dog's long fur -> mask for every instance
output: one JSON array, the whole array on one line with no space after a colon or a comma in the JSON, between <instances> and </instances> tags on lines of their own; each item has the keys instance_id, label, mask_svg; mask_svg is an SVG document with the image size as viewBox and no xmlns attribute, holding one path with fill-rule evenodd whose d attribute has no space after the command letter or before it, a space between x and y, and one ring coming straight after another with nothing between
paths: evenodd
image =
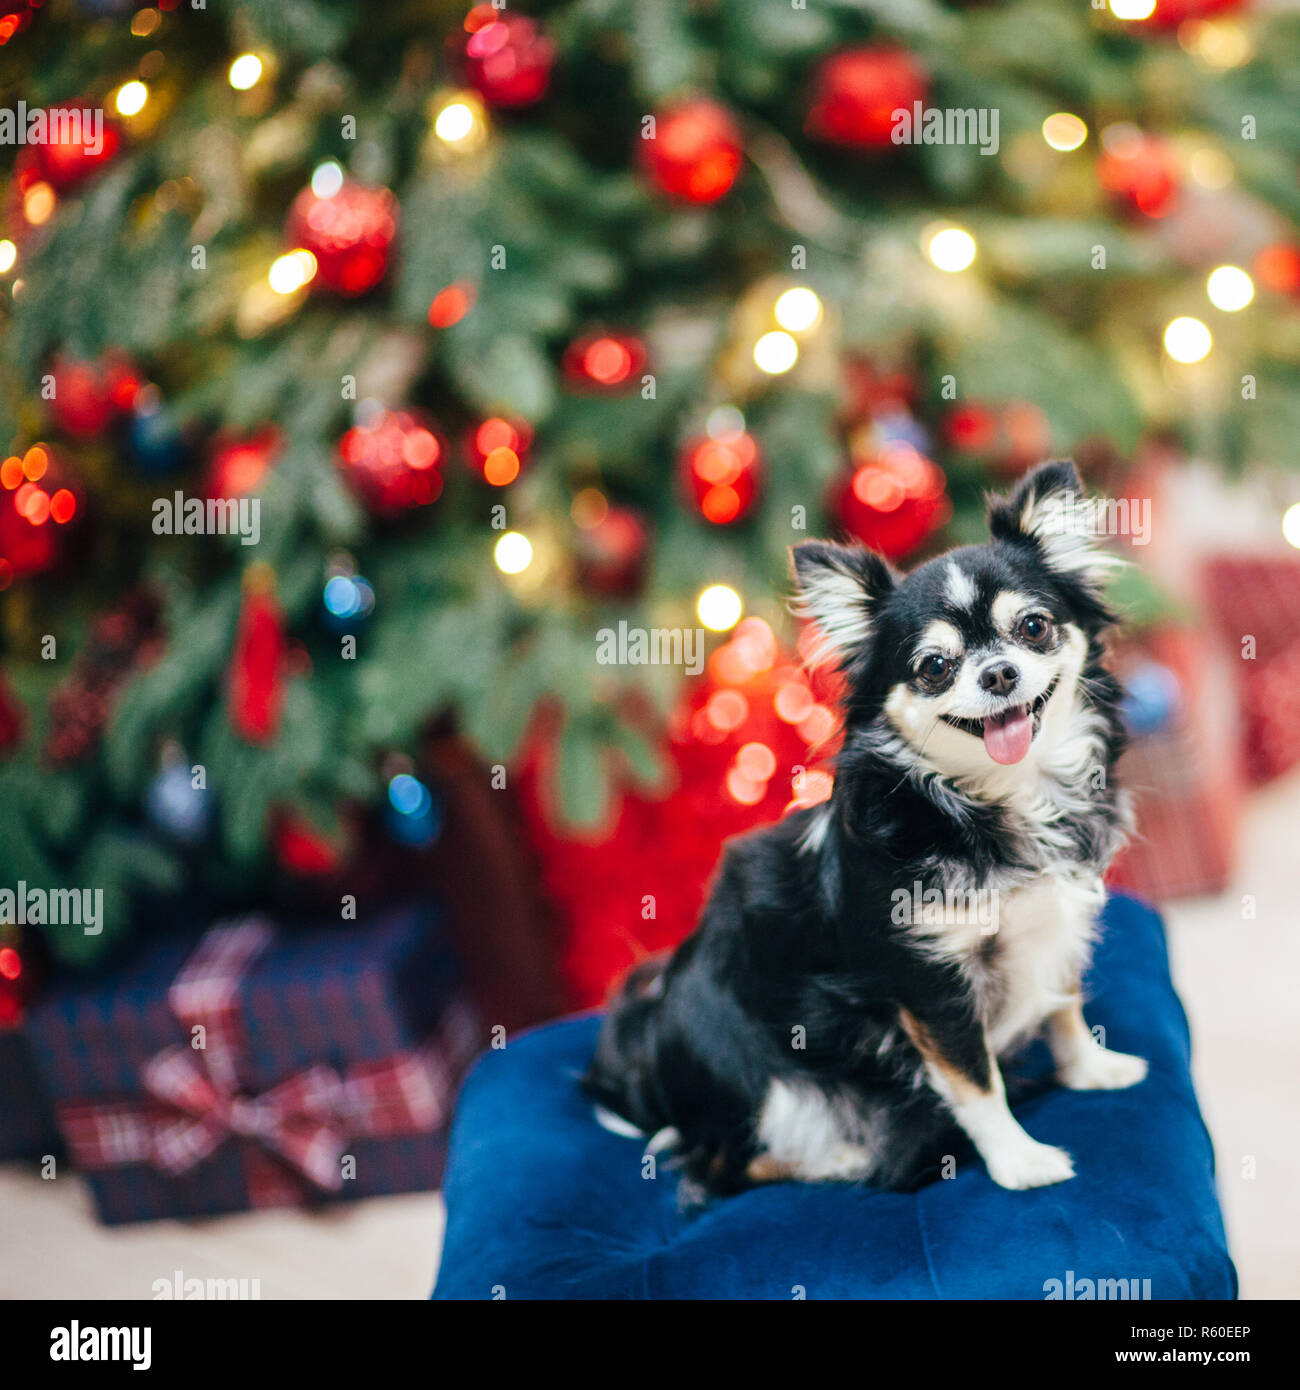
<instances>
[{"instance_id":1,"label":"dog's long fur","mask_svg":"<svg viewBox=\"0 0 1300 1390\"><path fill-rule=\"evenodd\" d=\"M1030 1139L1008 1109L998 1061L1045 1027L1062 1084L1080 1088L1119 1087L1140 1081L1146 1063L1099 1046L1083 1022L1079 997L1106 866L1127 832L1128 807L1111 774L1122 746L1118 684L1103 666L1103 633L1113 621L1099 590L1108 555L1060 518L1082 494L1073 464L1052 462L1030 473L1011 497L990 502L991 543L941 555L902 579L866 550L810 541L793 551L799 597L845 675L844 733L831 800L728 843L698 928L669 957L646 963L629 978L604 1022L585 1086L606 1114L675 1149L691 1184L716 1194L779 1178L859 1180L901 1190L917 1186L967 1137L1003 1186L1030 1187L1071 1177L1069 1154ZM1017 694L1035 721L1030 751L1012 766L993 761L983 729ZM1006 696L979 683L990 663L1009 662L1018 682ZM985 914L960 911L974 901L997 905L996 931ZM937 891L947 910L914 912Z\"/></svg>"}]
</instances>

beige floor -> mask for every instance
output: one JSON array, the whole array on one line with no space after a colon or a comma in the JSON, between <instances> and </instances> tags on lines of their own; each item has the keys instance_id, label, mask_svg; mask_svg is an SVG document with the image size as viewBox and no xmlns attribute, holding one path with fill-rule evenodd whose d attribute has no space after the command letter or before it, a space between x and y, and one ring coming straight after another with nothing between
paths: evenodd
<instances>
[{"instance_id":1,"label":"beige floor","mask_svg":"<svg viewBox=\"0 0 1300 1390\"><path fill-rule=\"evenodd\" d=\"M1237 881L1224 897L1172 905L1168 912L1176 978L1192 1023L1198 1088L1217 1151L1229 1234L1246 1298L1299 1298L1300 1283L1300 931L1296 931L1295 869L1300 853L1300 782L1298 775L1255 796L1247 814ZM444 1211L437 1195L419 1195L374 1200L312 1218L297 1212L256 1213L200 1223L163 1222L109 1230L95 1224L81 1181L71 1175L48 1184L13 1165L0 1169L0 1298L61 1296L150 1298L154 1281L181 1271L186 1278L259 1279L262 1298L422 1298L430 1288L441 1238ZM1242 920L1241 899L1247 893L1257 900L1257 919Z\"/></svg>"}]
</instances>

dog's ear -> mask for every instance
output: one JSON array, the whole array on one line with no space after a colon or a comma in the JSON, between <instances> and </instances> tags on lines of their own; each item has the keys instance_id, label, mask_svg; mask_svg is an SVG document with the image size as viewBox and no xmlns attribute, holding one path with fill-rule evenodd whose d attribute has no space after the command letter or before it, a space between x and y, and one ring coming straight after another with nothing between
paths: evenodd
<instances>
[{"instance_id":1,"label":"dog's ear","mask_svg":"<svg viewBox=\"0 0 1300 1390\"><path fill-rule=\"evenodd\" d=\"M1098 508L1086 499L1076 466L1069 459L1044 462L1029 472L1009 496L989 498L989 532L995 540L1033 544L1047 568L1094 588L1100 585L1109 571L1124 564L1120 557L1100 547L1097 528Z\"/></svg>"},{"instance_id":2,"label":"dog's ear","mask_svg":"<svg viewBox=\"0 0 1300 1390\"><path fill-rule=\"evenodd\" d=\"M796 594L794 612L815 622L823 640L809 662L814 665L831 658L844 662L860 649L869 634L873 615L880 602L894 587L895 576L881 557L860 546L848 546L812 540L791 548Z\"/></svg>"}]
</instances>

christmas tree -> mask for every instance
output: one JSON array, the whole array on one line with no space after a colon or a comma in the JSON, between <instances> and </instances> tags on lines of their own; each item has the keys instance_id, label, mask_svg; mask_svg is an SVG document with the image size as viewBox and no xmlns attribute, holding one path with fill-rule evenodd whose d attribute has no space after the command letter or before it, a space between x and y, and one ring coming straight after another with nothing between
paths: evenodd
<instances>
[{"instance_id":1,"label":"christmas tree","mask_svg":"<svg viewBox=\"0 0 1300 1390\"><path fill-rule=\"evenodd\" d=\"M0 884L92 885L105 891L104 932L50 937L60 954L87 961L126 934L140 889L254 901L277 876L335 862L349 816L379 817L410 844L433 832L417 751L432 720L451 721L504 780L544 726L548 790L561 826L606 826L619 788L659 785L686 664L599 660L600 633L731 629L744 613L788 639L786 550L808 535L852 535L902 563L980 534L983 494L1051 453L1072 453L1095 485L1113 489L1142 442L1164 438L1228 464L1275 463L1299 433L1297 19L1222 0L1127 0L1066 6L1042 0L581 0L513 6L289 0L216 4L9 0L0 19L9 163L3 200L0 518Z\"/></svg>"}]
</instances>

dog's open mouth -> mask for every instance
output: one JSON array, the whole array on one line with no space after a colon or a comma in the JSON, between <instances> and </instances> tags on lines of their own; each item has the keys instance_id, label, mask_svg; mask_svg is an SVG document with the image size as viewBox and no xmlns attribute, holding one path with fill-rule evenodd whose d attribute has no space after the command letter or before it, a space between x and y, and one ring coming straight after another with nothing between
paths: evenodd
<instances>
[{"instance_id":1,"label":"dog's open mouth","mask_svg":"<svg viewBox=\"0 0 1300 1390\"><path fill-rule=\"evenodd\" d=\"M995 715L980 719L961 718L945 715L941 716L949 725L982 740L990 757L999 764L1010 765L1020 762L1027 754L1034 738L1040 730L1043 709L1055 691L1058 680L1054 677L1046 689L1032 703L1012 706Z\"/></svg>"}]
</instances>

